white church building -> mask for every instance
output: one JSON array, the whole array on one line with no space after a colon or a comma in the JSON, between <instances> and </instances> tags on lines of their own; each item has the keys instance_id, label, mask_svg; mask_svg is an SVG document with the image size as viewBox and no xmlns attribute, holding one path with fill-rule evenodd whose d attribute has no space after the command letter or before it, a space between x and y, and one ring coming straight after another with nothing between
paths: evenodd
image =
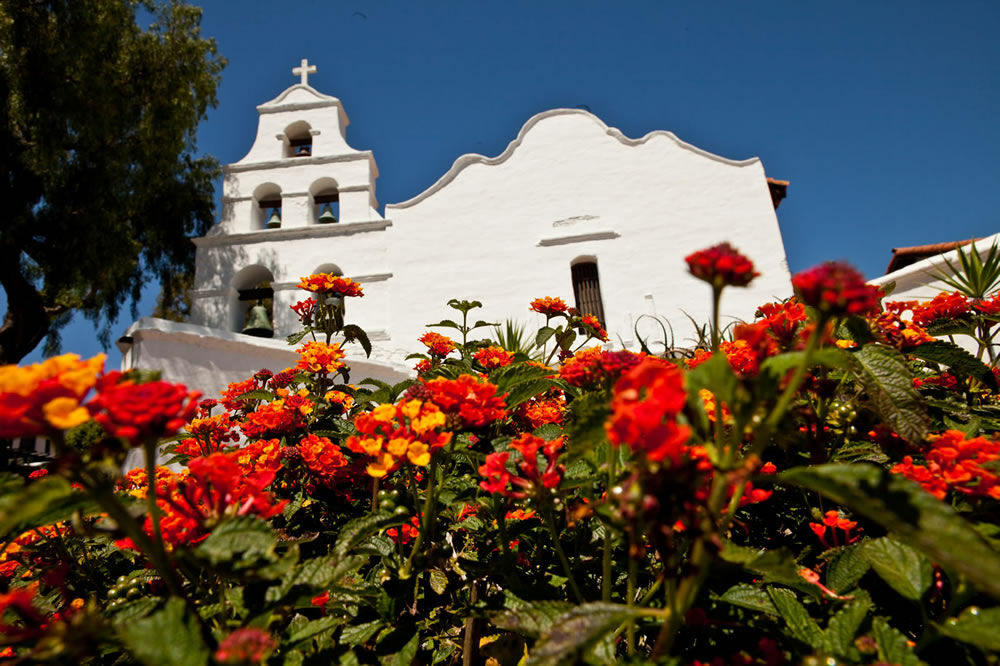
<instances>
[{"instance_id":1,"label":"white church building","mask_svg":"<svg viewBox=\"0 0 1000 666\"><path fill-rule=\"evenodd\" d=\"M309 295L296 287L300 277L317 272L335 272L362 283L365 297L348 299L345 319L367 330L375 350L368 359L357 344L349 356L353 382L369 376L393 382L413 374L406 354L424 350L418 339L430 323L459 314L445 305L452 298L480 300L485 306L475 316L496 323L512 318L533 327L541 323L527 307L536 296L557 296L603 319L613 345L637 349L636 322L654 337L658 329L643 314L669 319L680 343L693 332L684 313L703 323L709 319L709 287L689 275L683 257L692 252L727 240L753 260L761 276L748 288L726 290L723 313L749 320L760 303L791 295L790 278L776 211L788 183L768 179L760 159L732 160L700 150L665 130L632 139L583 109L554 109L530 117L500 156L463 155L429 188L408 200L380 208L375 194L378 170L373 152L351 148L345 136L349 120L342 101L311 88L307 76L316 70L305 61L293 71L301 80L258 108L258 131L245 157L225 168L220 222L205 236L197 239L197 265L190 322L180 323L145 317L131 326L119 342L124 366L161 369L166 380L181 381L210 395L263 367L277 371L294 364L297 356L284 340L299 324L289 306ZM243 335L247 310L259 301L272 304L273 339Z\"/></svg>"}]
</instances>

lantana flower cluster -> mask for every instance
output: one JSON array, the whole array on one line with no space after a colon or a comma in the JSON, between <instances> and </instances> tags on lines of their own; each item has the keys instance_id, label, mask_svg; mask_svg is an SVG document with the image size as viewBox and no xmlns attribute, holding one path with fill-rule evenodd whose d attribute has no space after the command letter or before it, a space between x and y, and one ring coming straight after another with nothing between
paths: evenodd
<instances>
[{"instance_id":1,"label":"lantana flower cluster","mask_svg":"<svg viewBox=\"0 0 1000 666\"><path fill-rule=\"evenodd\" d=\"M970 497L988 497L1000 501L1000 476L997 471L1000 458L1000 443L981 436L969 439L962 431L948 430L931 440L930 448L924 453L924 464L915 463L913 456L907 455L900 464L893 466L892 471L916 482L939 499L944 499L951 490Z\"/></svg>"},{"instance_id":2,"label":"lantana flower cluster","mask_svg":"<svg viewBox=\"0 0 1000 666\"><path fill-rule=\"evenodd\" d=\"M405 398L401 403L380 405L370 412L358 415L353 422L359 434L348 438L344 444L350 451L370 457L372 461L367 468L367 473L376 479L385 476L405 460L418 467L428 467L433 452L451 442L452 433L444 430L446 415L434 402Z\"/></svg>"},{"instance_id":3,"label":"lantana flower cluster","mask_svg":"<svg viewBox=\"0 0 1000 666\"><path fill-rule=\"evenodd\" d=\"M90 412L82 406L83 399L96 384L106 357L102 354L85 361L75 354L65 354L48 359L41 363L26 366L8 365L0 366L0 437L9 438L39 435L51 429L66 430L90 420Z\"/></svg>"},{"instance_id":4,"label":"lantana flower cluster","mask_svg":"<svg viewBox=\"0 0 1000 666\"><path fill-rule=\"evenodd\" d=\"M301 278L297 288L324 295L336 295L348 297L363 297L363 290L360 284L348 278L327 273L320 273L307 276Z\"/></svg>"}]
</instances>

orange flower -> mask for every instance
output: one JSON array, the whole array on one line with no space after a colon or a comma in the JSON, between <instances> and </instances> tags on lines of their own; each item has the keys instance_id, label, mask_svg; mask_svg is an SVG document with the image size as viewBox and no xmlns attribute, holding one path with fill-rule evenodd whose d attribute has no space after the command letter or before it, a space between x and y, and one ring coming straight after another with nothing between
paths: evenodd
<instances>
[{"instance_id":1,"label":"orange flower","mask_svg":"<svg viewBox=\"0 0 1000 666\"><path fill-rule=\"evenodd\" d=\"M450 352L455 350L455 343L448 337L435 332L427 332L418 339L422 343L428 348L430 354L435 357L442 358L448 355Z\"/></svg>"},{"instance_id":2,"label":"orange flower","mask_svg":"<svg viewBox=\"0 0 1000 666\"><path fill-rule=\"evenodd\" d=\"M429 397L445 413L457 417L464 427L481 427L491 422L505 418L507 414L503 396L497 396L498 387L484 379L470 375L461 375L456 379L436 378L410 389L426 390Z\"/></svg>"},{"instance_id":3,"label":"orange flower","mask_svg":"<svg viewBox=\"0 0 1000 666\"><path fill-rule=\"evenodd\" d=\"M549 317L563 315L568 311L568 306L561 298L555 297L544 297L534 299L531 303L529 308L530 310Z\"/></svg>"},{"instance_id":4,"label":"orange flower","mask_svg":"<svg viewBox=\"0 0 1000 666\"><path fill-rule=\"evenodd\" d=\"M341 276L324 273L325 274L314 274L300 278L299 288L312 292L327 295L337 295L349 297L362 297L363 293L361 286L352 280Z\"/></svg>"},{"instance_id":5,"label":"orange flower","mask_svg":"<svg viewBox=\"0 0 1000 666\"><path fill-rule=\"evenodd\" d=\"M7 438L24 437L42 434L50 430L66 430L90 420L90 412L80 404L84 397L96 384L105 360L103 353L83 362L76 354L66 354L48 359L41 363L23 367L15 365L0 366L0 437Z\"/></svg>"},{"instance_id":6,"label":"orange flower","mask_svg":"<svg viewBox=\"0 0 1000 666\"><path fill-rule=\"evenodd\" d=\"M344 367L343 359L345 355L341 348L339 343L329 344L317 341L310 341L301 346L297 351L300 357L296 365L297 369L319 374L335 373Z\"/></svg>"},{"instance_id":7,"label":"orange flower","mask_svg":"<svg viewBox=\"0 0 1000 666\"><path fill-rule=\"evenodd\" d=\"M515 354L497 346L489 346L478 351L473 354L473 358L488 370L494 369L507 366L511 364Z\"/></svg>"},{"instance_id":8,"label":"orange flower","mask_svg":"<svg viewBox=\"0 0 1000 666\"><path fill-rule=\"evenodd\" d=\"M940 499L944 499L950 489L971 497L988 497L1000 500L1000 477L995 470L1000 457L1000 443L979 436L968 440L962 431L948 430L932 440L931 447L924 455L925 465L914 464L913 456L905 456L902 463L896 465L890 470L916 482Z\"/></svg>"},{"instance_id":9,"label":"orange flower","mask_svg":"<svg viewBox=\"0 0 1000 666\"><path fill-rule=\"evenodd\" d=\"M451 441L452 433L440 431L445 426L446 416L438 406L432 402L405 397L401 402L395 405L387 404L381 405L371 412L358 415L353 422L359 434L348 438L344 444L350 451L374 458L365 471L372 477L379 478L388 474L404 459L416 466L425 467L430 463L432 452L443 447Z\"/></svg>"},{"instance_id":10,"label":"orange flower","mask_svg":"<svg viewBox=\"0 0 1000 666\"><path fill-rule=\"evenodd\" d=\"M590 314L586 314L581 317L581 323L583 326L586 333L590 336L604 342L608 342L608 334L601 324L600 320L594 315Z\"/></svg>"},{"instance_id":11,"label":"orange flower","mask_svg":"<svg viewBox=\"0 0 1000 666\"><path fill-rule=\"evenodd\" d=\"M615 385L611 406L612 414L606 426L609 441L616 446L628 445L634 450L644 452L649 459L655 461L668 460L671 466L679 466L688 456L686 443L690 435L690 428L677 422L677 417L687 401L683 375L678 367L666 360L655 358L646 358L622 376Z\"/></svg>"}]
</instances>

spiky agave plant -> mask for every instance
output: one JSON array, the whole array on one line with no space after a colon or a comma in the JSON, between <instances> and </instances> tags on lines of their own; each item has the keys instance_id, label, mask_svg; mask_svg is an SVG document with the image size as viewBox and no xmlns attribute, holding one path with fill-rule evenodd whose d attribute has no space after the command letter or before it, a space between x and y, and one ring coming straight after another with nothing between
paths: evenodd
<instances>
[{"instance_id":1,"label":"spiky agave plant","mask_svg":"<svg viewBox=\"0 0 1000 666\"><path fill-rule=\"evenodd\" d=\"M984 299L1000 287L1000 247L994 242L984 259L976 248L975 241L971 241L968 253L961 247L957 248L958 267L954 265L950 260L942 256L944 262L948 267L950 274L938 273L934 277L971 299Z\"/></svg>"},{"instance_id":2,"label":"spiky agave plant","mask_svg":"<svg viewBox=\"0 0 1000 666\"><path fill-rule=\"evenodd\" d=\"M538 356L539 352L527 329L527 324L507 318L502 325L498 324L494 326L492 336L499 346L510 352L522 353L530 357Z\"/></svg>"}]
</instances>

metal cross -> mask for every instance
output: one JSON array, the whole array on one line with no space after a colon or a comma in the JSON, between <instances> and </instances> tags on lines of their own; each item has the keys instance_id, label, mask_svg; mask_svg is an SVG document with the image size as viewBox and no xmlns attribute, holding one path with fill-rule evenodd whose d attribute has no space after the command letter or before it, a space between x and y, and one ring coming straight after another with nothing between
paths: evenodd
<instances>
[{"instance_id":1,"label":"metal cross","mask_svg":"<svg viewBox=\"0 0 1000 666\"><path fill-rule=\"evenodd\" d=\"M314 65L309 65L307 59L301 59L301 65L292 69L293 75L301 76L301 85L308 85L308 75L317 72L317 67Z\"/></svg>"}]
</instances>

